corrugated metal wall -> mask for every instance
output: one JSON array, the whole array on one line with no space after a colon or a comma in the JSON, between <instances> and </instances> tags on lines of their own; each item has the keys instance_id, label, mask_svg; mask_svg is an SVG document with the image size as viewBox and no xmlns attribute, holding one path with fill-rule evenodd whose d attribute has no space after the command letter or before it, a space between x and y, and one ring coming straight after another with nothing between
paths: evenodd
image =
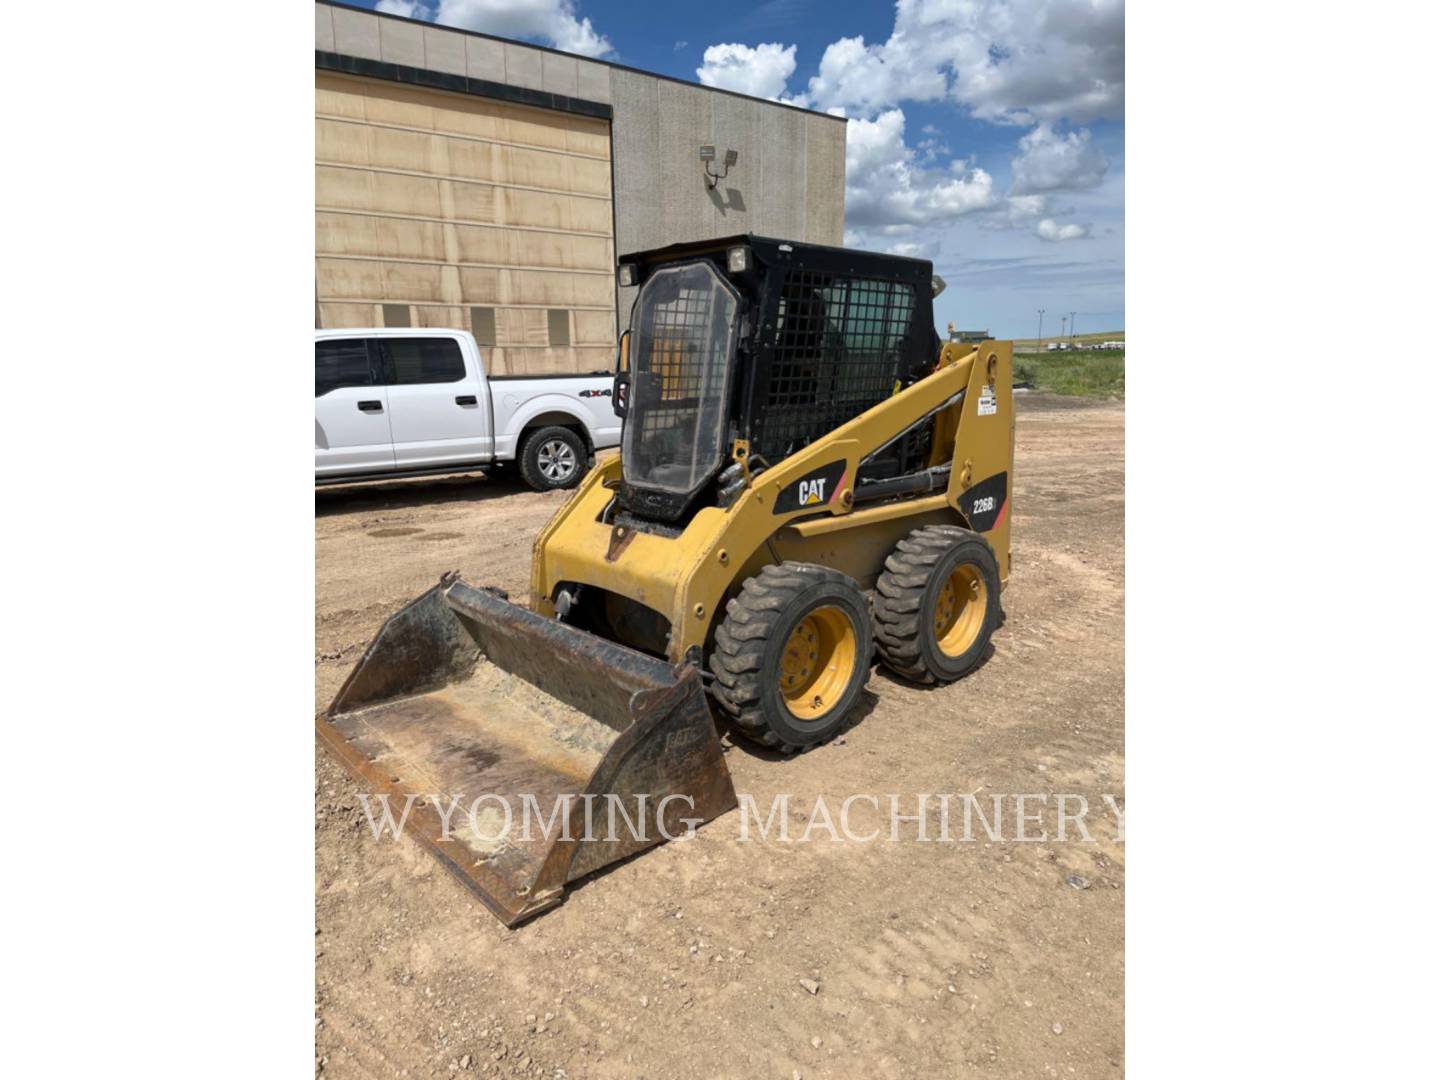
<instances>
[{"instance_id":1,"label":"corrugated metal wall","mask_svg":"<svg viewBox=\"0 0 1440 1080\"><path fill-rule=\"evenodd\" d=\"M496 344L485 352L495 374L609 370L615 344L610 126L603 120L370 79L316 72L316 280L318 320L329 326L379 326L407 316L411 325L479 329L493 316ZM561 318L568 321L568 344L550 343Z\"/></svg>"}]
</instances>

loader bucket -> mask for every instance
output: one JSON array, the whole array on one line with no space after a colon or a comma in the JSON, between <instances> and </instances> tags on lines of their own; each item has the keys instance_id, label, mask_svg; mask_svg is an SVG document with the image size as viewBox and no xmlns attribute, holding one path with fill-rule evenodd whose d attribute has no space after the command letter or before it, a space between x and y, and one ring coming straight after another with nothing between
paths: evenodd
<instances>
[{"instance_id":1,"label":"loader bucket","mask_svg":"<svg viewBox=\"0 0 1440 1080\"><path fill-rule=\"evenodd\" d=\"M405 828L510 927L562 901L566 885L667 838L675 838L737 805L697 669L659 660L511 604L499 596L450 576L388 619L317 723L318 737L363 784L387 798L396 821L411 796Z\"/></svg>"}]
</instances>

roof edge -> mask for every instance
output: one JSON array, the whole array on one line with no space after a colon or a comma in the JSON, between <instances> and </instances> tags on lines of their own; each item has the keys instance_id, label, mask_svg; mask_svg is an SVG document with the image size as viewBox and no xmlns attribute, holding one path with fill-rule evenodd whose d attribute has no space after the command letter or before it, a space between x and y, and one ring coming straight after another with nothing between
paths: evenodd
<instances>
[{"instance_id":1,"label":"roof edge","mask_svg":"<svg viewBox=\"0 0 1440 1080\"><path fill-rule=\"evenodd\" d=\"M808 254L820 255L840 263L851 261L862 263L883 264L904 269L918 279L928 279L935 272L932 260L793 239L786 239L751 233L741 233L727 236L680 241L654 248L635 250L617 255L617 263L630 260L652 260L659 255L668 258L715 251L738 244L751 245L763 259L774 262L778 256L798 249L802 257Z\"/></svg>"},{"instance_id":2,"label":"roof edge","mask_svg":"<svg viewBox=\"0 0 1440 1080\"><path fill-rule=\"evenodd\" d=\"M412 24L418 26L440 29L471 37L518 45L539 51L567 57L706 91L725 95L841 122L848 123L847 117L716 87L628 65L568 52L551 47L421 19L415 19L332 0L314 0L317 4Z\"/></svg>"}]
</instances>

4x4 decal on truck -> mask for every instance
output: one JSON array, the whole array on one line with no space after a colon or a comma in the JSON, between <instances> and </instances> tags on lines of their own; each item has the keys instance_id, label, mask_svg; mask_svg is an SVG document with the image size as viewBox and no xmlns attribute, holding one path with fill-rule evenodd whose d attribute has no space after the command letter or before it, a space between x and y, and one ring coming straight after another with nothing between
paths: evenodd
<instances>
[{"instance_id":1,"label":"4x4 decal on truck","mask_svg":"<svg viewBox=\"0 0 1440 1080\"><path fill-rule=\"evenodd\" d=\"M583 389L578 392L578 396L582 398L608 397L612 395L612 389L607 388L603 389Z\"/></svg>"}]
</instances>

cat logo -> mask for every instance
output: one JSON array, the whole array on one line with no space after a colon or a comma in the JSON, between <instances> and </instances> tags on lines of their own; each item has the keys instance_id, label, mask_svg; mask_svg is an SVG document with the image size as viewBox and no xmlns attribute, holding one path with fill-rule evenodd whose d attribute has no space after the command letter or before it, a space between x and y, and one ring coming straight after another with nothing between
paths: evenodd
<instances>
[{"instance_id":1,"label":"cat logo","mask_svg":"<svg viewBox=\"0 0 1440 1080\"><path fill-rule=\"evenodd\" d=\"M824 504L825 477L813 480L803 480L799 482L798 498L801 505L809 505Z\"/></svg>"},{"instance_id":2,"label":"cat logo","mask_svg":"<svg viewBox=\"0 0 1440 1080\"><path fill-rule=\"evenodd\" d=\"M777 514L789 513L804 508L824 507L826 502L845 487L846 460L839 459L809 472L786 485L775 500L773 512Z\"/></svg>"}]
</instances>

